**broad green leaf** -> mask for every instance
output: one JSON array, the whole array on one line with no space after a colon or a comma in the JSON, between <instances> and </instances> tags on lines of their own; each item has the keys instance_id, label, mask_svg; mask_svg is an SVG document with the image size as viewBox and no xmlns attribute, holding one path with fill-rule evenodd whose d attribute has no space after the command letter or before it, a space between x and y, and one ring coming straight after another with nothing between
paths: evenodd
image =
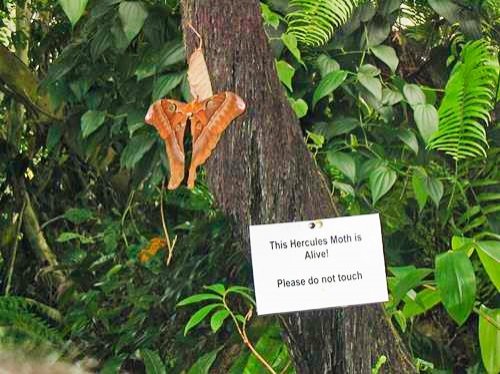
<instances>
[{"instance_id":1,"label":"broad green leaf","mask_svg":"<svg viewBox=\"0 0 500 374\"><path fill-rule=\"evenodd\" d=\"M428 143L431 137L438 129L439 122L439 118L438 113L435 107L430 104L422 104L414 106L414 118L421 136L426 143Z\"/></svg>"},{"instance_id":2,"label":"broad green leaf","mask_svg":"<svg viewBox=\"0 0 500 374\"><path fill-rule=\"evenodd\" d=\"M383 62L390 68L393 73L396 71L399 61L395 51L392 47L384 45L377 45L379 46L372 47L371 50L375 56Z\"/></svg>"},{"instance_id":3,"label":"broad green leaf","mask_svg":"<svg viewBox=\"0 0 500 374\"><path fill-rule=\"evenodd\" d=\"M80 224L93 218L93 214L90 210L86 209L76 208L70 208L64 213L63 217L71 222L75 224Z\"/></svg>"},{"instance_id":4,"label":"broad green leaf","mask_svg":"<svg viewBox=\"0 0 500 374\"><path fill-rule=\"evenodd\" d=\"M477 252L485 270L492 282L500 293L500 241L480 241L476 243Z\"/></svg>"},{"instance_id":5,"label":"broad green leaf","mask_svg":"<svg viewBox=\"0 0 500 374\"><path fill-rule=\"evenodd\" d=\"M350 185L346 183L344 183L337 181L333 180L335 181L332 181L332 185L333 189L338 189L343 192L349 195L355 196L355 192L354 188Z\"/></svg>"},{"instance_id":6,"label":"broad green leaf","mask_svg":"<svg viewBox=\"0 0 500 374\"><path fill-rule=\"evenodd\" d=\"M177 305L178 306L183 306L191 304L201 302L199 301L212 300L217 300L222 301L222 297L214 294L204 293L200 293L202 294L196 294L188 297L180 301Z\"/></svg>"},{"instance_id":7,"label":"broad green leaf","mask_svg":"<svg viewBox=\"0 0 500 374\"><path fill-rule=\"evenodd\" d=\"M327 158L330 164L338 169L354 184L356 180L356 165L355 161L351 155L343 152L339 152L329 151L327 154Z\"/></svg>"},{"instance_id":8,"label":"broad green leaf","mask_svg":"<svg viewBox=\"0 0 500 374\"><path fill-rule=\"evenodd\" d=\"M210 290L219 294L223 296L225 294L226 290L223 284L219 283L211 285L207 286L204 286L204 288Z\"/></svg>"},{"instance_id":9,"label":"broad green leaf","mask_svg":"<svg viewBox=\"0 0 500 374\"><path fill-rule=\"evenodd\" d=\"M62 131L60 126L58 125L51 125L49 128L46 141L46 145L47 149L49 152L55 148L57 144L59 144L60 140L62 136Z\"/></svg>"},{"instance_id":10,"label":"broad green leaf","mask_svg":"<svg viewBox=\"0 0 500 374\"><path fill-rule=\"evenodd\" d=\"M140 354L143 360L146 371L146 374L166 374L165 366L158 353L158 352L147 349L141 349Z\"/></svg>"},{"instance_id":11,"label":"broad green leaf","mask_svg":"<svg viewBox=\"0 0 500 374\"><path fill-rule=\"evenodd\" d=\"M410 130L406 129L402 129L402 130L398 132L398 138L402 140L415 154L418 154L419 146L418 141L414 133Z\"/></svg>"},{"instance_id":12,"label":"broad green leaf","mask_svg":"<svg viewBox=\"0 0 500 374\"><path fill-rule=\"evenodd\" d=\"M428 0L429 5L433 8L433 10L452 24L459 21L462 11L461 7L450 0Z\"/></svg>"},{"instance_id":13,"label":"broad green leaf","mask_svg":"<svg viewBox=\"0 0 500 374\"><path fill-rule=\"evenodd\" d=\"M299 119L303 117L307 114L308 109L308 105L307 104L303 99L299 99L295 100L294 98L288 97L290 104L296 115Z\"/></svg>"},{"instance_id":14,"label":"broad green leaf","mask_svg":"<svg viewBox=\"0 0 500 374\"><path fill-rule=\"evenodd\" d=\"M184 331L184 336L185 334L186 336L189 331L200 323L201 323L204 318L215 308L223 306L223 304L219 303L215 303L217 304L210 304L203 307L193 314L186 325Z\"/></svg>"},{"instance_id":15,"label":"broad green leaf","mask_svg":"<svg viewBox=\"0 0 500 374\"><path fill-rule=\"evenodd\" d=\"M454 235L455 236L452 236L451 244L452 250L457 251L465 251L469 258L472 253L474 249L475 240L473 239L468 238Z\"/></svg>"},{"instance_id":16,"label":"broad green leaf","mask_svg":"<svg viewBox=\"0 0 500 374\"><path fill-rule=\"evenodd\" d=\"M153 101L160 99L164 97L180 84L183 79L185 75L185 72L180 72L178 73L169 73L162 76L158 78L155 82L153 87L153 91L152 95Z\"/></svg>"},{"instance_id":17,"label":"broad green leaf","mask_svg":"<svg viewBox=\"0 0 500 374\"><path fill-rule=\"evenodd\" d=\"M139 65L135 70L135 74L138 80L142 80L155 74L161 73L164 69L181 62L185 60L185 50L182 41L175 40L165 44L160 50L150 49L143 57Z\"/></svg>"},{"instance_id":18,"label":"broad green leaf","mask_svg":"<svg viewBox=\"0 0 500 374\"><path fill-rule=\"evenodd\" d=\"M358 80L360 84L368 90L377 100L381 101L382 99L382 85L379 79L380 78L363 73L360 71L357 75Z\"/></svg>"},{"instance_id":19,"label":"broad green leaf","mask_svg":"<svg viewBox=\"0 0 500 374\"><path fill-rule=\"evenodd\" d=\"M102 367L99 372L99 374L115 374L120 372L121 365L122 365L125 359L124 357L120 356L115 356L105 361Z\"/></svg>"},{"instance_id":20,"label":"broad green leaf","mask_svg":"<svg viewBox=\"0 0 500 374\"><path fill-rule=\"evenodd\" d=\"M275 325L268 328L260 337L256 343L255 346L256 351L262 355L272 367L277 368L280 363L277 362L282 352L286 347L280 336L280 331L277 325ZM258 359L254 355L250 355L246 365L241 373L263 373L267 372Z\"/></svg>"},{"instance_id":21,"label":"broad green leaf","mask_svg":"<svg viewBox=\"0 0 500 374\"><path fill-rule=\"evenodd\" d=\"M426 102L426 98L424 93L421 88L417 85L413 84L405 84L403 88L403 92L405 97L407 101L412 107L421 104L425 104Z\"/></svg>"},{"instance_id":22,"label":"broad green leaf","mask_svg":"<svg viewBox=\"0 0 500 374\"><path fill-rule=\"evenodd\" d=\"M383 88L382 93L382 103L385 105L392 106L402 101L403 99L403 95L398 91L393 90L388 88Z\"/></svg>"},{"instance_id":23,"label":"broad green leaf","mask_svg":"<svg viewBox=\"0 0 500 374\"><path fill-rule=\"evenodd\" d=\"M281 39L283 43L292 54L298 62L304 66L305 66L304 62L302 60L300 51L297 46L297 40L295 36L296 35L290 34L285 33L281 35Z\"/></svg>"},{"instance_id":24,"label":"broad green leaf","mask_svg":"<svg viewBox=\"0 0 500 374\"><path fill-rule=\"evenodd\" d=\"M119 6L119 14L122 25L123 30L129 42L134 39L136 35L140 32L148 15L148 13L144 5L141 1L122 1Z\"/></svg>"},{"instance_id":25,"label":"broad green leaf","mask_svg":"<svg viewBox=\"0 0 500 374\"><path fill-rule=\"evenodd\" d=\"M280 20L280 16L276 13L272 11L268 5L261 2L260 4L261 8L261 12L264 22L265 25L268 25L276 29L278 28Z\"/></svg>"},{"instance_id":26,"label":"broad green leaf","mask_svg":"<svg viewBox=\"0 0 500 374\"><path fill-rule=\"evenodd\" d=\"M428 194L425 186L425 182L426 176L417 171L412 174L412 185L413 189L420 211L422 211L425 206L428 199Z\"/></svg>"},{"instance_id":27,"label":"broad green leaf","mask_svg":"<svg viewBox=\"0 0 500 374\"><path fill-rule=\"evenodd\" d=\"M73 26L76 24L83 14L85 10L88 0L58 0L65 13Z\"/></svg>"},{"instance_id":28,"label":"broad green leaf","mask_svg":"<svg viewBox=\"0 0 500 374\"><path fill-rule=\"evenodd\" d=\"M307 135L309 140L312 140L312 142L317 148L321 148L324 144L325 140L323 135L314 133L315 132L310 132L306 130Z\"/></svg>"},{"instance_id":29,"label":"broad green leaf","mask_svg":"<svg viewBox=\"0 0 500 374\"><path fill-rule=\"evenodd\" d=\"M284 60L280 60L276 62L277 71L279 79L291 92L293 92L292 81L292 79L295 73L295 69L285 61Z\"/></svg>"},{"instance_id":30,"label":"broad green leaf","mask_svg":"<svg viewBox=\"0 0 500 374\"><path fill-rule=\"evenodd\" d=\"M125 148L123 149L120 160L121 166L127 169L132 169L152 147L157 139L156 135L152 132L146 132L148 133L143 133L133 136Z\"/></svg>"},{"instance_id":31,"label":"broad green leaf","mask_svg":"<svg viewBox=\"0 0 500 374\"><path fill-rule=\"evenodd\" d=\"M432 308L440 302L441 302L441 298L439 292L436 290L428 289L424 289L416 294L416 296L413 300L409 298L405 299L405 304L402 311L406 318L411 318L424 313Z\"/></svg>"},{"instance_id":32,"label":"broad green leaf","mask_svg":"<svg viewBox=\"0 0 500 374\"><path fill-rule=\"evenodd\" d=\"M474 305L476 290L476 281L473 267L469 259L465 253L460 251L456 252L449 251L436 257L435 276L438 289L441 296L444 307L452 318L460 325L466 321L470 314Z\"/></svg>"},{"instance_id":33,"label":"broad green leaf","mask_svg":"<svg viewBox=\"0 0 500 374\"><path fill-rule=\"evenodd\" d=\"M319 100L333 92L337 88L343 83L347 76L347 72L342 70L336 70L326 75L320 82L314 92L312 104L313 108Z\"/></svg>"},{"instance_id":34,"label":"broad green leaf","mask_svg":"<svg viewBox=\"0 0 500 374\"><path fill-rule=\"evenodd\" d=\"M433 201L438 208L439 204L439 203L443 195L444 191L443 183L439 180L436 178L429 176L428 175L425 179L425 187L426 191Z\"/></svg>"},{"instance_id":35,"label":"broad green leaf","mask_svg":"<svg viewBox=\"0 0 500 374\"><path fill-rule=\"evenodd\" d=\"M83 138L87 137L98 129L99 127L103 125L106 117L106 112L93 110L88 110L81 118L81 129Z\"/></svg>"},{"instance_id":36,"label":"broad green leaf","mask_svg":"<svg viewBox=\"0 0 500 374\"><path fill-rule=\"evenodd\" d=\"M212 315L210 323L211 327L213 333L216 333L220 328L223 324L225 319L229 316L229 312L225 309L221 309L216 312Z\"/></svg>"},{"instance_id":37,"label":"broad green leaf","mask_svg":"<svg viewBox=\"0 0 500 374\"><path fill-rule=\"evenodd\" d=\"M403 277L396 277L396 282L393 286L391 291L393 298L393 305L395 308L401 299L406 295L408 291L420 285L421 281L433 271L431 269L421 268L419 269L415 269L405 273Z\"/></svg>"},{"instance_id":38,"label":"broad green leaf","mask_svg":"<svg viewBox=\"0 0 500 374\"><path fill-rule=\"evenodd\" d=\"M372 196L372 201L374 205L382 197L391 189L397 179L397 175L395 171L385 166L380 166L371 172L369 178L369 184Z\"/></svg>"},{"instance_id":39,"label":"broad green leaf","mask_svg":"<svg viewBox=\"0 0 500 374\"><path fill-rule=\"evenodd\" d=\"M316 61L316 65L320 72L321 77L323 78L327 75L332 72L340 69L340 66L336 60L325 54L321 54L317 57Z\"/></svg>"},{"instance_id":40,"label":"broad green leaf","mask_svg":"<svg viewBox=\"0 0 500 374\"><path fill-rule=\"evenodd\" d=\"M479 341L481 352L482 362L488 374L496 374L500 372L500 330L490 322L489 323L488 319L494 320L500 326L500 309L489 309L481 305L481 312L479 319Z\"/></svg>"},{"instance_id":41,"label":"broad green leaf","mask_svg":"<svg viewBox=\"0 0 500 374\"><path fill-rule=\"evenodd\" d=\"M189 368L188 374L208 374L210 370L210 369L215 361L218 353L223 347L220 347L213 351L201 356L193 365L190 369Z\"/></svg>"}]
</instances>

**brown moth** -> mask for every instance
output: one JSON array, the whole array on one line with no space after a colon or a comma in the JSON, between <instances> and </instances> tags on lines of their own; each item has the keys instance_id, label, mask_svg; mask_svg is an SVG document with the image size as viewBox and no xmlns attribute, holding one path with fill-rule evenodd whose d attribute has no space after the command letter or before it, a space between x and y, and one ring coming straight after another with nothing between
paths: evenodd
<instances>
[{"instance_id":1,"label":"brown moth","mask_svg":"<svg viewBox=\"0 0 500 374\"><path fill-rule=\"evenodd\" d=\"M190 121L193 149L187 185L190 189L194 187L196 176L196 169L206 161L216 146L223 132L233 120L245 111L245 103L239 96L232 92L227 91L213 95L207 99L201 101L195 100L189 103L185 103L170 99L162 99L153 103L146 114L145 121L156 128L160 136L165 142L170 168L170 177L168 185L168 189L174 189L178 187L184 178L185 156L183 142L186 125L188 120Z\"/></svg>"}]
</instances>

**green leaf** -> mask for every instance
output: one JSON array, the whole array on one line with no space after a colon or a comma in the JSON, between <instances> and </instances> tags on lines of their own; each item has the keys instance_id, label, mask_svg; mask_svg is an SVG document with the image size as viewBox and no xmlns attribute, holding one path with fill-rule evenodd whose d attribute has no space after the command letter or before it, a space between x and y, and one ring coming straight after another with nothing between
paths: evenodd
<instances>
[{"instance_id":1,"label":"green leaf","mask_svg":"<svg viewBox=\"0 0 500 374\"><path fill-rule=\"evenodd\" d=\"M340 66L336 60L325 54L321 54L317 57L316 61L316 65L318 69L320 72L322 78L323 78L330 73L336 70L340 70Z\"/></svg>"},{"instance_id":2,"label":"green leaf","mask_svg":"<svg viewBox=\"0 0 500 374\"><path fill-rule=\"evenodd\" d=\"M421 104L413 106L414 112L414 118L420 133L425 143L428 143L433 134L438 130L439 120L439 116L437 111L433 105L429 104Z\"/></svg>"},{"instance_id":3,"label":"green leaf","mask_svg":"<svg viewBox=\"0 0 500 374\"><path fill-rule=\"evenodd\" d=\"M296 115L299 119L303 117L307 114L308 109L308 105L307 104L303 99L299 99L295 100L294 98L288 97L290 104Z\"/></svg>"},{"instance_id":4,"label":"green leaf","mask_svg":"<svg viewBox=\"0 0 500 374\"><path fill-rule=\"evenodd\" d=\"M146 371L146 374L166 374L165 366L158 353L154 351L147 349L140 349L140 356L142 357Z\"/></svg>"},{"instance_id":5,"label":"green leaf","mask_svg":"<svg viewBox=\"0 0 500 374\"><path fill-rule=\"evenodd\" d=\"M104 362L101 369L100 368L99 374L115 374L120 372L121 365L122 365L125 359L124 357L120 356L114 356Z\"/></svg>"},{"instance_id":6,"label":"green leaf","mask_svg":"<svg viewBox=\"0 0 500 374\"><path fill-rule=\"evenodd\" d=\"M465 253L460 251L456 252L449 251L436 257L435 276L438 289L441 296L444 307L452 318L460 325L466 321L470 314L474 305L476 290L476 281L473 267L469 259Z\"/></svg>"},{"instance_id":7,"label":"green leaf","mask_svg":"<svg viewBox=\"0 0 500 374\"><path fill-rule=\"evenodd\" d=\"M290 34L285 33L281 35L281 39L283 43L292 54L298 62L304 66L305 68L305 65L301 58L301 54L300 51L297 46L297 40L295 36L296 35Z\"/></svg>"},{"instance_id":8,"label":"green leaf","mask_svg":"<svg viewBox=\"0 0 500 374\"><path fill-rule=\"evenodd\" d=\"M369 178L369 184L372 196L372 201L374 205L382 197L391 189L397 179L397 175L395 171L385 166L380 166L371 172Z\"/></svg>"},{"instance_id":9,"label":"green leaf","mask_svg":"<svg viewBox=\"0 0 500 374\"><path fill-rule=\"evenodd\" d=\"M81 118L81 129L83 138L87 137L98 129L98 128L102 126L105 120L106 116L106 112L93 110L88 110Z\"/></svg>"},{"instance_id":10,"label":"green leaf","mask_svg":"<svg viewBox=\"0 0 500 374\"><path fill-rule=\"evenodd\" d=\"M75 224L80 224L93 218L93 214L90 210L86 209L74 208L70 208L65 212L63 217L71 222Z\"/></svg>"},{"instance_id":11,"label":"green leaf","mask_svg":"<svg viewBox=\"0 0 500 374\"><path fill-rule=\"evenodd\" d=\"M144 6L143 2L137 1L122 1L119 6L119 14L122 25L123 30L129 42L132 41L142 28L147 17L148 13Z\"/></svg>"},{"instance_id":12,"label":"green leaf","mask_svg":"<svg viewBox=\"0 0 500 374\"><path fill-rule=\"evenodd\" d=\"M217 304L210 304L203 307L193 314L186 325L184 331L184 336L185 334L186 336L189 331L200 323L201 323L204 318L215 308L223 306L223 304L219 303L215 303Z\"/></svg>"},{"instance_id":13,"label":"green leaf","mask_svg":"<svg viewBox=\"0 0 500 374\"><path fill-rule=\"evenodd\" d=\"M404 306L402 311L406 318L411 318L424 313L432 308L440 302L441 302L441 298L439 293L437 290L429 289L424 289L416 294L416 297L413 299L407 298Z\"/></svg>"},{"instance_id":14,"label":"green leaf","mask_svg":"<svg viewBox=\"0 0 500 374\"><path fill-rule=\"evenodd\" d=\"M56 146L56 145L60 143L60 140L62 136L62 131L60 126L56 125L51 125L49 128L47 136L46 143L47 151L52 151Z\"/></svg>"},{"instance_id":15,"label":"green leaf","mask_svg":"<svg viewBox=\"0 0 500 374\"><path fill-rule=\"evenodd\" d=\"M261 2L260 4L261 8L261 12L264 22L265 25L268 25L276 29L278 28L280 20L280 18L278 14L272 11L268 5Z\"/></svg>"},{"instance_id":16,"label":"green leaf","mask_svg":"<svg viewBox=\"0 0 500 374\"><path fill-rule=\"evenodd\" d=\"M220 328L223 324L224 320L229 316L229 312L225 309L221 309L213 314L210 322L211 328L213 333L216 333Z\"/></svg>"},{"instance_id":17,"label":"green leaf","mask_svg":"<svg viewBox=\"0 0 500 374\"><path fill-rule=\"evenodd\" d=\"M403 93L411 107L421 104L426 104L426 98L424 93L421 88L417 85L413 84L405 84L403 88Z\"/></svg>"},{"instance_id":18,"label":"green leaf","mask_svg":"<svg viewBox=\"0 0 500 374\"><path fill-rule=\"evenodd\" d=\"M295 69L285 61L281 60L276 62L277 71L279 79L291 92L293 92L292 83L292 79L295 73Z\"/></svg>"},{"instance_id":19,"label":"green leaf","mask_svg":"<svg viewBox=\"0 0 500 374\"><path fill-rule=\"evenodd\" d=\"M226 290L223 284L219 283L217 284L210 285L208 286L204 286L204 288L210 290L219 294L222 296L225 294Z\"/></svg>"},{"instance_id":20,"label":"green leaf","mask_svg":"<svg viewBox=\"0 0 500 374\"><path fill-rule=\"evenodd\" d=\"M58 242L62 243L70 241L75 239L79 240L82 244L91 244L94 242L92 238L86 237L85 236L78 233L72 232L64 232L60 234L56 240Z\"/></svg>"},{"instance_id":21,"label":"green leaf","mask_svg":"<svg viewBox=\"0 0 500 374\"><path fill-rule=\"evenodd\" d=\"M399 61L395 51L392 47L384 45L377 45L379 46L372 47L371 50L375 56L383 62L390 68L393 73L396 71Z\"/></svg>"},{"instance_id":22,"label":"green leaf","mask_svg":"<svg viewBox=\"0 0 500 374\"><path fill-rule=\"evenodd\" d=\"M406 129L402 129L402 130L398 132L398 138L402 140L415 154L419 154L418 153L419 148L418 141L414 133L410 130Z\"/></svg>"},{"instance_id":23,"label":"green leaf","mask_svg":"<svg viewBox=\"0 0 500 374\"><path fill-rule=\"evenodd\" d=\"M182 41L173 40L173 41L166 43L160 50L151 49L144 55L139 65L135 70L135 74L138 80L142 80L155 74L161 73L164 69L181 62L185 60L185 50Z\"/></svg>"},{"instance_id":24,"label":"green leaf","mask_svg":"<svg viewBox=\"0 0 500 374\"><path fill-rule=\"evenodd\" d=\"M73 26L76 24L83 14L85 10L88 0L58 0L59 3Z\"/></svg>"},{"instance_id":25,"label":"green leaf","mask_svg":"<svg viewBox=\"0 0 500 374\"><path fill-rule=\"evenodd\" d=\"M425 206L428 199L428 194L426 189L425 184L426 175L422 175L422 172L415 171L412 175L412 184L413 190L415 194L415 198L417 201L420 211L422 211Z\"/></svg>"},{"instance_id":26,"label":"green leaf","mask_svg":"<svg viewBox=\"0 0 500 374\"><path fill-rule=\"evenodd\" d=\"M153 101L163 98L182 82L186 72L181 72L179 73L169 73L162 76L157 79L154 84L153 89L152 97Z\"/></svg>"},{"instance_id":27,"label":"green leaf","mask_svg":"<svg viewBox=\"0 0 500 374\"><path fill-rule=\"evenodd\" d=\"M220 347L215 350L204 355L200 357L190 369L189 368L188 374L208 374L210 370L210 369L215 361L218 353L222 348L223 347Z\"/></svg>"},{"instance_id":28,"label":"green leaf","mask_svg":"<svg viewBox=\"0 0 500 374\"><path fill-rule=\"evenodd\" d=\"M477 252L485 270L488 275L499 292L500 290L500 241L480 241L476 243Z\"/></svg>"},{"instance_id":29,"label":"green leaf","mask_svg":"<svg viewBox=\"0 0 500 374\"><path fill-rule=\"evenodd\" d=\"M392 106L402 101L403 99L403 95L398 91L393 90L388 88L383 88L382 93L382 104L390 106Z\"/></svg>"},{"instance_id":30,"label":"green leaf","mask_svg":"<svg viewBox=\"0 0 500 374\"><path fill-rule=\"evenodd\" d=\"M326 75L320 82L314 92L312 104L313 108L315 107L316 103L324 97L331 93L343 83L347 76L347 72L342 70L336 70Z\"/></svg>"},{"instance_id":31,"label":"green leaf","mask_svg":"<svg viewBox=\"0 0 500 374\"><path fill-rule=\"evenodd\" d=\"M356 164L354 158L350 154L342 152L328 151L327 158L330 164L338 169L348 178L349 178L352 183L356 183Z\"/></svg>"},{"instance_id":32,"label":"green leaf","mask_svg":"<svg viewBox=\"0 0 500 374\"><path fill-rule=\"evenodd\" d=\"M406 295L408 291L420 285L423 279L429 275L433 270L424 268L417 269L416 268L406 272L402 277L396 277L396 282L391 288L393 299L392 303L395 308L401 299Z\"/></svg>"},{"instance_id":33,"label":"green leaf","mask_svg":"<svg viewBox=\"0 0 500 374\"><path fill-rule=\"evenodd\" d=\"M222 297L214 294L204 293L200 293L202 294L196 294L186 298L180 301L177 305L178 307L200 302L200 301L211 300L217 300L222 301Z\"/></svg>"},{"instance_id":34,"label":"green leaf","mask_svg":"<svg viewBox=\"0 0 500 374\"><path fill-rule=\"evenodd\" d=\"M146 132L148 133L143 133L133 136L125 148L123 149L120 160L121 166L128 169L132 169L152 147L156 141L156 135L151 132Z\"/></svg>"},{"instance_id":35,"label":"green leaf","mask_svg":"<svg viewBox=\"0 0 500 374\"><path fill-rule=\"evenodd\" d=\"M475 240L473 239L468 238L454 235L455 236L452 236L451 244L452 250L457 251L462 251L460 250L467 252L467 253L470 258L470 254L472 254L468 252L472 249L473 252L474 248Z\"/></svg>"},{"instance_id":36,"label":"green leaf","mask_svg":"<svg viewBox=\"0 0 500 374\"><path fill-rule=\"evenodd\" d=\"M426 191L433 201L438 208L439 204L439 203L443 195L444 191L443 183L439 180L438 179L433 177L427 176L425 179L425 187Z\"/></svg>"},{"instance_id":37,"label":"green leaf","mask_svg":"<svg viewBox=\"0 0 500 374\"><path fill-rule=\"evenodd\" d=\"M377 100L382 101L382 85L380 81L376 76L373 69L371 68L366 68L366 64L359 69L357 76L359 83L369 91ZM372 67L375 68L378 73L378 68Z\"/></svg>"},{"instance_id":38,"label":"green leaf","mask_svg":"<svg viewBox=\"0 0 500 374\"><path fill-rule=\"evenodd\" d=\"M481 305L481 313L479 319L479 341L481 352L482 362L488 374L496 374L500 372L500 330L490 322L488 320L485 316L499 324L500 324L500 309L489 309Z\"/></svg>"}]
</instances>

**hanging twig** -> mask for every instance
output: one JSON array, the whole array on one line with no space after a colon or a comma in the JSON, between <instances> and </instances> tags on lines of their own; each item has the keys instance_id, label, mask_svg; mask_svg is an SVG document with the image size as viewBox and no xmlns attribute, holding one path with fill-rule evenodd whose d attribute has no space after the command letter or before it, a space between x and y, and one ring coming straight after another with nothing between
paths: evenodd
<instances>
[{"instance_id":1,"label":"hanging twig","mask_svg":"<svg viewBox=\"0 0 500 374\"><path fill-rule=\"evenodd\" d=\"M173 241L170 241L170 237L168 231L165 218L164 211L163 197L165 188L165 183L166 182L162 183L162 188L160 191L160 209L162 225L165 237L167 243L167 247L168 253L166 262L168 267L172 259L175 245L177 240L177 234L174 238Z\"/></svg>"}]
</instances>

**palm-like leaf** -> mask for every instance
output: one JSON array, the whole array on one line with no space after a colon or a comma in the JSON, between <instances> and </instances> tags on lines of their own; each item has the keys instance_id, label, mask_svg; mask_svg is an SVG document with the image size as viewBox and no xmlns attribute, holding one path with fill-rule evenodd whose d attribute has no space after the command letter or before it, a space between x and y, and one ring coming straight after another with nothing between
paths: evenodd
<instances>
[{"instance_id":1,"label":"palm-like leaf","mask_svg":"<svg viewBox=\"0 0 500 374\"><path fill-rule=\"evenodd\" d=\"M445 89L445 94L439 109L439 129L431 138L428 147L432 149L437 149L445 152L457 160L469 157L486 156L485 149L488 145L484 126L490 122L490 113L493 108L494 102L496 85L498 80L498 62L487 43L483 39L465 44L461 54L461 60L455 67Z\"/></svg>"},{"instance_id":2,"label":"palm-like leaf","mask_svg":"<svg viewBox=\"0 0 500 374\"><path fill-rule=\"evenodd\" d=\"M287 33L295 35L298 41L306 45L317 46L324 44L331 38L335 29L346 23L355 8L362 0L291 0L289 4L290 10L286 17L288 24L288 28Z\"/></svg>"}]
</instances>

